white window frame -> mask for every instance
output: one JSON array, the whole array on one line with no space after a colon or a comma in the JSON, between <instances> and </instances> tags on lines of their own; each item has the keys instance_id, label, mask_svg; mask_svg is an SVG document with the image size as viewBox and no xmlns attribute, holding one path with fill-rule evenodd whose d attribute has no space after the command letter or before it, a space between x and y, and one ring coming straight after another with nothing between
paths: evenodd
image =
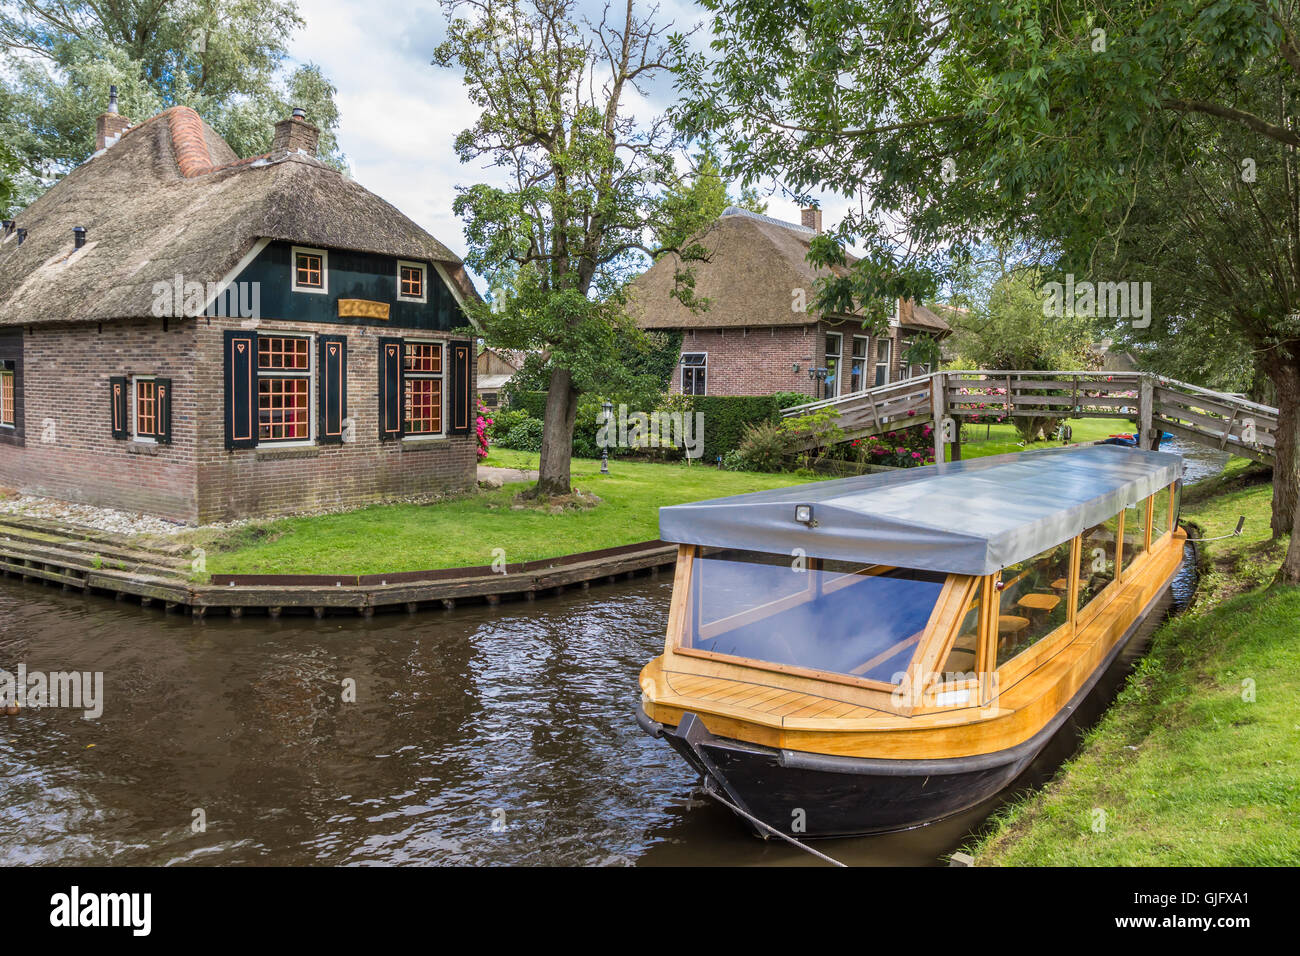
<instances>
[{"instance_id":1,"label":"white window frame","mask_svg":"<svg viewBox=\"0 0 1300 956\"><path fill-rule=\"evenodd\" d=\"M890 380L894 343L892 337L882 337L877 338L876 351L872 366L874 387L889 384ZM879 356L879 343L884 343L886 350L885 358L882 364ZM883 380L879 380L879 369L883 363L885 372Z\"/></svg>"},{"instance_id":2,"label":"white window frame","mask_svg":"<svg viewBox=\"0 0 1300 956\"><path fill-rule=\"evenodd\" d=\"M315 334L261 329L258 338L306 339L307 343L308 366L305 372L291 369L263 369L259 367L260 357L254 356L253 369L256 378L254 392L255 406L254 410L258 432L257 447L276 448L308 447L316 445L317 415L316 372L317 343ZM260 381L263 376L270 378L306 378L308 385L307 439L284 439L262 438L260 434Z\"/></svg>"},{"instance_id":3,"label":"white window frame","mask_svg":"<svg viewBox=\"0 0 1300 956\"><path fill-rule=\"evenodd\" d=\"M400 301L418 303L428 303L429 271L427 264L415 261L402 260L398 259L396 265L395 279L396 283L396 299ZM412 268L419 269L422 277L421 282L422 296L418 297L403 295L402 290L402 268Z\"/></svg>"},{"instance_id":4,"label":"white window frame","mask_svg":"<svg viewBox=\"0 0 1300 956\"><path fill-rule=\"evenodd\" d=\"M828 370L827 376L823 383L824 398L835 398L840 396L840 381L842 374L842 368L844 337L842 332L829 332L825 332L826 350L824 354L824 364ZM839 342L836 350L833 354L829 348L829 340L833 337ZM830 365L833 358L835 365L832 377Z\"/></svg>"},{"instance_id":5,"label":"white window frame","mask_svg":"<svg viewBox=\"0 0 1300 956\"><path fill-rule=\"evenodd\" d=\"M400 357L402 381L400 401L404 435L401 440L415 442L446 439L447 435L448 421L448 343L440 339L424 338L403 338L402 343L402 353ZM440 422L442 426L440 432L418 433L404 433L407 423L405 418L406 406L405 391L407 382L412 379L436 379L442 382ZM407 345L436 345L441 351L440 373L407 373L405 366L405 351Z\"/></svg>"},{"instance_id":6,"label":"white window frame","mask_svg":"<svg viewBox=\"0 0 1300 956\"><path fill-rule=\"evenodd\" d=\"M709 382L708 365L708 351L683 351L679 363L679 388L682 394L701 395L707 395ZM685 372L688 367L697 372L702 370L704 374L704 389L701 393L693 391L688 394L685 390ZM702 365L694 365L688 366L683 362L687 355L696 356L702 356L704 360Z\"/></svg>"},{"instance_id":7,"label":"white window frame","mask_svg":"<svg viewBox=\"0 0 1300 956\"><path fill-rule=\"evenodd\" d=\"M328 250L297 246L291 246L291 285L292 291L296 292L327 295L329 290L329 255ZM318 255L321 259L322 286L318 288L298 285L298 277L297 256L300 254Z\"/></svg>"},{"instance_id":8,"label":"white window frame","mask_svg":"<svg viewBox=\"0 0 1300 956\"><path fill-rule=\"evenodd\" d=\"M854 366L860 363L859 376L859 390L864 390L871 387L867 379L867 367L870 360L870 336L853 335L851 339L850 364L850 385L852 385ZM855 347L858 342L865 342L862 356L856 354Z\"/></svg>"},{"instance_id":9,"label":"white window frame","mask_svg":"<svg viewBox=\"0 0 1300 956\"><path fill-rule=\"evenodd\" d=\"M134 375L129 377L130 387L129 391L128 414L130 422L130 432L132 441L144 443L157 443L157 436L141 435L138 431L138 383L146 381L156 381L156 375L152 374ZM155 422L157 422L158 406L157 388L155 383Z\"/></svg>"},{"instance_id":10,"label":"white window frame","mask_svg":"<svg viewBox=\"0 0 1300 956\"><path fill-rule=\"evenodd\" d=\"M890 325L897 328L901 323L901 299L895 297L890 319Z\"/></svg>"},{"instance_id":11,"label":"white window frame","mask_svg":"<svg viewBox=\"0 0 1300 956\"><path fill-rule=\"evenodd\" d=\"M16 408L7 409L9 416L13 418L13 422L4 422L6 408L3 407L3 389L0 387L0 427L16 430L17 423ZM7 375L11 380L11 389L16 404L17 393L16 388L16 370L14 369L0 367L0 379Z\"/></svg>"}]
</instances>

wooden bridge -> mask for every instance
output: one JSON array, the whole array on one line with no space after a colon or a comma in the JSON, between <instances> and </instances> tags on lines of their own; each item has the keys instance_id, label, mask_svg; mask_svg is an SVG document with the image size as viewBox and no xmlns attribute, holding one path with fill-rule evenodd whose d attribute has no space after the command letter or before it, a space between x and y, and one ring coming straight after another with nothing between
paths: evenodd
<instances>
[{"instance_id":1,"label":"wooden bridge","mask_svg":"<svg viewBox=\"0 0 1300 956\"><path fill-rule=\"evenodd\" d=\"M824 425L840 428L839 441L874 436L906 427L934 423L935 459L944 461L946 445L953 444L953 458L960 458L960 423L1018 417L1089 418L1132 418L1141 448L1155 448L1161 432L1272 465L1279 411L1230 394L1212 391L1167 378L1137 372L1014 371L969 370L938 372L785 409L782 414L787 420L830 408L839 414ZM799 435L794 447L803 450L825 442L820 428L814 427Z\"/></svg>"}]
</instances>

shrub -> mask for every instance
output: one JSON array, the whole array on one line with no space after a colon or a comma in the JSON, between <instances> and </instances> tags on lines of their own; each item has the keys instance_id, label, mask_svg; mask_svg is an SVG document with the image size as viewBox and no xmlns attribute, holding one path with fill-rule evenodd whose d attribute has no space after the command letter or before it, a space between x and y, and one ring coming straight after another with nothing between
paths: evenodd
<instances>
[{"instance_id":1,"label":"shrub","mask_svg":"<svg viewBox=\"0 0 1300 956\"><path fill-rule=\"evenodd\" d=\"M783 470L788 452L786 448L789 436L779 423L767 421L748 425L738 448L727 453L723 459L723 467L732 470L741 470L775 472Z\"/></svg>"},{"instance_id":2,"label":"shrub","mask_svg":"<svg viewBox=\"0 0 1300 956\"><path fill-rule=\"evenodd\" d=\"M477 455L480 460L488 456L489 450L489 440L488 431L495 423L487 406L481 401L477 401L475 432L477 440Z\"/></svg>"},{"instance_id":3,"label":"shrub","mask_svg":"<svg viewBox=\"0 0 1300 956\"><path fill-rule=\"evenodd\" d=\"M780 391L773 394L772 397L776 404L777 409L781 410L806 403L816 400L803 393L787 391Z\"/></svg>"},{"instance_id":4,"label":"shrub","mask_svg":"<svg viewBox=\"0 0 1300 956\"><path fill-rule=\"evenodd\" d=\"M493 420L488 429L488 436L491 441L501 445L505 437L515 426L531 417L526 410L518 409L498 409L494 415Z\"/></svg>"},{"instance_id":5,"label":"shrub","mask_svg":"<svg viewBox=\"0 0 1300 956\"><path fill-rule=\"evenodd\" d=\"M934 463L933 425L926 424L891 431L882 435L854 441L850 444L858 450L860 460L872 464L900 467L912 467Z\"/></svg>"},{"instance_id":6,"label":"shrub","mask_svg":"<svg viewBox=\"0 0 1300 956\"><path fill-rule=\"evenodd\" d=\"M529 417L525 417L512 427L503 438L497 440L497 444L503 447L521 451L540 452L542 443L543 424L540 420Z\"/></svg>"},{"instance_id":7,"label":"shrub","mask_svg":"<svg viewBox=\"0 0 1300 956\"><path fill-rule=\"evenodd\" d=\"M710 463L738 448L748 426L777 421L779 409L774 396L692 396L691 401L692 410L703 415L703 460Z\"/></svg>"}]
</instances>

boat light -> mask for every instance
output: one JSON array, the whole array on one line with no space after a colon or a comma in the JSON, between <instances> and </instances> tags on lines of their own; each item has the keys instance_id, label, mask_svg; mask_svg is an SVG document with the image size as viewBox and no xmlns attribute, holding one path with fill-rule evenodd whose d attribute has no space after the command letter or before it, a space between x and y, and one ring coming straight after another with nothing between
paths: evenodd
<instances>
[{"instance_id":1,"label":"boat light","mask_svg":"<svg viewBox=\"0 0 1300 956\"><path fill-rule=\"evenodd\" d=\"M810 504L800 504L795 506L795 520L810 527L816 527L816 522L813 515L813 506Z\"/></svg>"}]
</instances>

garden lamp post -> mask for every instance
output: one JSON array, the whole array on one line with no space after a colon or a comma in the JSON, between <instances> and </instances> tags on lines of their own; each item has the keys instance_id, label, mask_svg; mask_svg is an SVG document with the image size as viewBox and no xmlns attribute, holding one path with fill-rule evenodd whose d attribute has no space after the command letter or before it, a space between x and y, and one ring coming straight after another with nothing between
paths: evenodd
<instances>
[{"instance_id":1,"label":"garden lamp post","mask_svg":"<svg viewBox=\"0 0 1300 956\"><path fill-rule=\"evenodd\" d=\"M608 431L606 428L606 439L602 444L601 474L608 475ZM607 427L612 419L612 403L607 399L603 403L602 408L603 416L602 421Z\"/></svg>"}]
</instances>

